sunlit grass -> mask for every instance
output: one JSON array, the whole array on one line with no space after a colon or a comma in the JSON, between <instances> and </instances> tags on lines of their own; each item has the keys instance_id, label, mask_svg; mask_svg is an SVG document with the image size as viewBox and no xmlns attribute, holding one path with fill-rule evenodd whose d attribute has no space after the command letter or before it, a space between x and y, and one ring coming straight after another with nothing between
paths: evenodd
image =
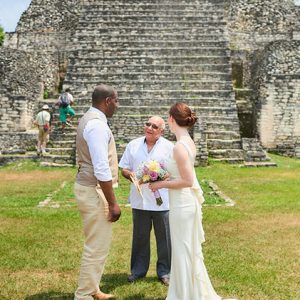
<instances>
[{"instance_id":1,"label":"sunlit grass","mask_svg":"<svg viewBox=\"0 0 300 300\"><path fill-rule=\"evenodd\" d=\"M206 241L203 247L205 262L214 286L218 293L224 297L235 297L239 299L277 299L300 299L299 284L300 265L299 261L300 237L300 161L271 155L273 160L279 165L275 168L241 168L237 166L212 162L207 168L197 168L198 180L213 180L224 193L236 202L235 207L217 207L210 205L203 207L203 219ZM73 186L76 170L72 168L57 169L43 168L32 162L22 164L16 163L0 169L0 299L25 299L29 300L46 299L73 299L73 293L76 288L83 241L82 227L73 192ZM155 240L152 235L151 266L146 278L132 285L127 283L126 278L129 273L132 225L130 207L126 207L129 188L128 182L122 177L116 195L122 209L121 219L113 225L113 240L101 286L104 291L116 293L118 299L165 299L167 288L160 284L156 278L155 265L156 256ZM38 207L39 203L51 195L51 201L59 204L58 208ZM206 203L210 203L211 190L204 183L203 188L206 195Z\"/></svg>"}]
</instances>

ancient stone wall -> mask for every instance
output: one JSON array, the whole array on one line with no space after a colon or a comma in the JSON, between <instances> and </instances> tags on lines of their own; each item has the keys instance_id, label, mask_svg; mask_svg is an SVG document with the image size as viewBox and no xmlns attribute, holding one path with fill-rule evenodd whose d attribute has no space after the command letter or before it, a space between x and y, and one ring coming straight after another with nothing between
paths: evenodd
<instances>
[{"instance_id":1,"label":"ancient stone wall","mask_svg":"<svg viewBox=\"0 0 300 300\"><path fill-rule=\"evenodd\" d=\"M36 131L29 131L25 132L18 132L17 134L11 133L1 133L0 136L0 154L12 153L17 154L20 152L33 151L35 151L35 147L37 139L37 135ZM0 166L1 164L1 159L0 161Z\"/></svg>"},{"instance_id":2,"label":"ancient stone wall","mask_svg":"<svg viewBox=\"0 0 300 300\"><path fill-rule=\"evenodd\" d=\"M250 126L254 136L258 137L264 147L291 155L294 151L299 137L297 132L299 127L299 111L296 116L299 107L299 77L300 71L299 67L300 59L299 45L300 31L300 8L294 5L294 0L255 0L251 1L243 0L231 0L229 5L227 18L232 60L234 85L238 90L236 95L244 97L237 100L239 115L245 119L240 119L242 129ZM248 110L252 107L253 111L252 116ZM249 133L248 129L243 131ZM243 137L247 136L242 132ZM253 124L249 124L252 119Z\"/></svg>"},{"instance_id":3,"label":"ancient stone wall","mask_svg":"<svg viewBox=\"0 0 300 300\"><path fill-rule=\"evenodd\" d=\"M12 130L13 131L22 131L28 129L33 125L31 123L37 110L39 101L43 100L43 95L56 95L60 89L65 75L70 49L68 41L78 22L78 18L80 7L80 0L74 0L63 1L57 0L32 0L28 9L22 14L15 33L10 33L6 35L4 46L1 50L0 60L1 66L0 74L1 78L0 103L0 131Z\"/></svg>"},{"instance_id":4,"label":"ancient stone wall","mask_svg":"<svg viewBox=\"0 0 300 300\"><path fill-rule=\"evenodd\" d=\"M18 33L37 32L35 33L43 32L47 33L54 32L69 32L74 30L77 26L80 9L81 0L32 0L30 5L28 9L23 13L18 24L16 31Z\"/></svg>"},{"instance_id":5,"label":"ancient stone wall","mask_svg":"<svg viewBox=\"0 0 300 300\"><path fill-rule=\"evenodd\" d=\"M230 38L231 48L234 49L254 50L260 48L270 42L277 40L285 40L292 39L293 33L299 22L299 9L292 0L251 0L231 0L228 10L228 27Z\"/></svg>"},{"instance_id":6,"label":"ancient stone wall","mask_svg":"<svg viewBox=\"0 0 300 300\"><path fill-rule=\"evenodd\" d=\"M36 100L41 97L42 89L40 77L40 73L35 62L34 58L30 55L23 51L17 51L9 49L0 49L0 80L1 84L0 93L0 131L3 132L24 131L31 126L31 116L32 116L37 102Z\"/></svg>"},{"instance_id":7,"label":"ancient stone wall","mask_svg":"<svg viewBox=\"0 0 300 300\"><path fill-rule=\"evenodd\" d=\"M279 41L270 44L265 49L262 56L257 58L257 64L261 66L257 71L256 77L258 78L257 85L258 94L256 99L257 119L257 127L261 142L264 147L283 153L285 152L289 155L292 156L297 144L300 144L300 41Z\"/></svg>"}]
</instances>

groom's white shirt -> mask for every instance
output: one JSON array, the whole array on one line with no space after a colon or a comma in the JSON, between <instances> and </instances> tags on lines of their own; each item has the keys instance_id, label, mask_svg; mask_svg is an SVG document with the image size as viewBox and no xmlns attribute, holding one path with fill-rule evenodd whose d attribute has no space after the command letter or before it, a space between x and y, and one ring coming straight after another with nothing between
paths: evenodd
<instances>
[{"instance_id":1,"label":"groom's white shirt","mask_svg":"<svg viewBox=\"0 0 300 300\"><path fill-rule=\"evenodd\" d=\"M173 143L162 137L158 139L155 145L149 153L147 147L144 136L131 141L127 146L123 155L120 161L119 166L121 168L129 169L131 171L135 172L139 165L144 162L151 160L155 160L159 162L163 162L168 160L172 154L174 145ZM163 201L163 205L159 206L156 204L156 200L152 191L148 188L148 184L141 185L143 196L142 198L133 184L131 184L129 199L132 208L137 209L147 210L154 211L162 211L169 210L169 206L168 189L160 189L159 191Z\"/></svg>"},{"instance_id":2,"label":"groom's white shirt","mask_svg":"<svg viewBox=\"0 0 300 300\"><path fill-rule=\"evenodd\" d=\"M108 153L108 146L111 136L111 131L107 124L107 119L104 113L94 107L90 107L89 110L98 114L101 119L93 119L88 122L85 127L83 132L83 136L88 145L92 162L93 163L94 173L95 177L100 181L108 181L112 180L112 176L111 171L109 166ZM99 142L99 137L102 139Z\"/></svg>"}]
</instances>

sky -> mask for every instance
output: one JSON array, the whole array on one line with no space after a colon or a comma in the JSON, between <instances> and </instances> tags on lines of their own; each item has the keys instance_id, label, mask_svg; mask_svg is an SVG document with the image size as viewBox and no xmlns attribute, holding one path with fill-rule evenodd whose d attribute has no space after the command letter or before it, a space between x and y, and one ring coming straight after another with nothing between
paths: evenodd
<instances>
[{"instance_id":1,"label":"sky","mask_svg":"<svg viewBox=\"0 0 300 300\"><path fill-rule=\"evenodd\" d=\"M28 7L31 1L32 0L0 0L0 25L3 27L5 32L11 32L15 31L16 27L21 15Z\"/></svg>"},{"instance_id":2,"label":"sky","mask_svg":"<svg viewBox=\"0 0 300 300\"><path fill-rule=\"evenodd\" d=\"M32 0L0 0L0 24L4 29L5 32L11 32L15 31L17 24L18 21L22 13L23 12L27 9L31 1ZM294 0L295 4L300 6L300 0Z\"/></svg>"}]
</instances>

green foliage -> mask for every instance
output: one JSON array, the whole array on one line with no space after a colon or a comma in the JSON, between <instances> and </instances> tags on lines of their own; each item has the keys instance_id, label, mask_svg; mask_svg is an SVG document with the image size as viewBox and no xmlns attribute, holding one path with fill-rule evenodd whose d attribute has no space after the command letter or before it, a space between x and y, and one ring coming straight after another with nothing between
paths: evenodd
<instances>
[{"instance_id":1,"label":"green foliage","mask_svg":"<svg viewBox=\"0 0 300 300\"><path fill-rule=\"evenodd\" d=\"M4 41L5 35L5 33L3 28L0 24L0 46L2 46Z\"/></svg>"},{"instance_id":2,"label":"green foliage","mask_svg":"<svg viewBox=\"0 0 300 300\"><path fill-rule=\"evenodd\" d=\"M44 89L43 97L44 99L48 99L49 97L49 91L46 89Z\"/></svg>"}]
</instances>

